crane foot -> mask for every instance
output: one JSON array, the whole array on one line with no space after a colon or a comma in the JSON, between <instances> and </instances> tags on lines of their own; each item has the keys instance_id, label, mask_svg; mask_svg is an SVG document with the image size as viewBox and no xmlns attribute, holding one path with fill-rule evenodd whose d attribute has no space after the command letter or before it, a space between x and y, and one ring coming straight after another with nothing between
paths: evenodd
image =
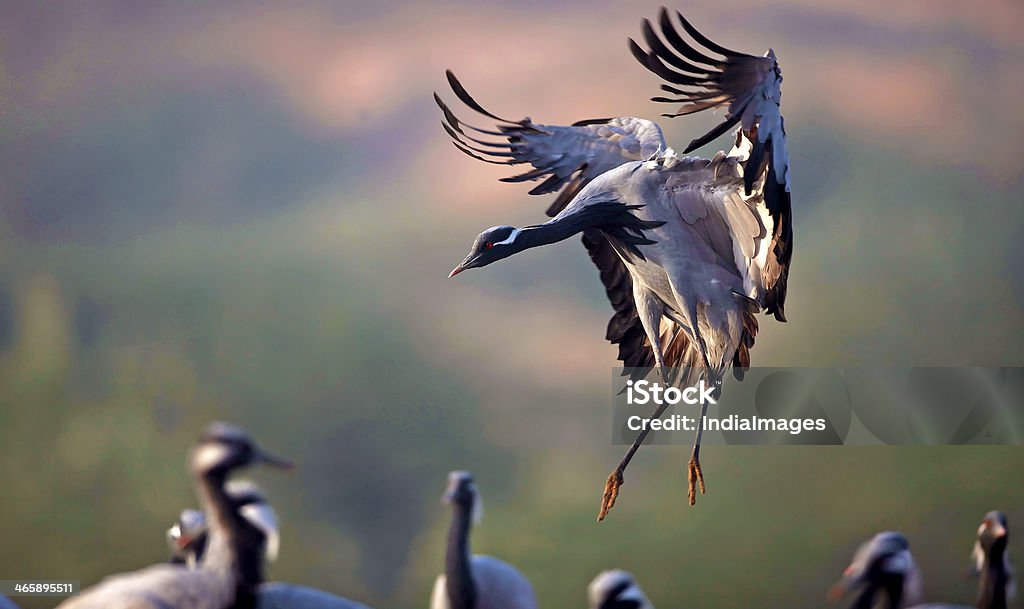
<instances>
[{"instance_id":1,"label":"crane foot","mask_svg":"<svg viewBox=\"0 0 1024 609\"><path fill-rule=\"evenodd\" d=\"M691 456L688 465L688 493L689 503L692 507L696 502L696 492L698 485L701 495L706 494L706 489L699 457Z\"/></svg>"},{"instance_id":2,"label":"crane foot","mask_svg":"<svg viewBox=\"0 0 1024 609\"><path fill-rule=\"evenodd\" d=\"M601 505L598 517L598 522L602 522L614 505L619 493L619 489L624 481L622 471L617 468L609 476L606 482Z\"/></svg>"}]
</instances>

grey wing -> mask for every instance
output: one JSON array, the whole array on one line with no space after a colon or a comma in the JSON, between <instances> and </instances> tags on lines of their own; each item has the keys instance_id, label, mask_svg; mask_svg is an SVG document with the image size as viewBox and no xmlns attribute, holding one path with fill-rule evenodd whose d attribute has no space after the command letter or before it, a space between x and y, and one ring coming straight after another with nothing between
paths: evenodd
<instances>
[{"instance_id":1,"label":"grey wing","mask_svg":"<svg viewBox=\"0 0 1024 609\"><path fill-rule=\"evenodd\" d=\"M257 609L369 609L366 605L328 593L324 591L308 587L278 582L265 583L260 587L257 599Z\"/></svg>"},{"instance_id":2,"label":"grey wing","mask_svg":"<svg viewBox=\"0 0 1024 609\"><path fill-rule=\"evenodd\" d=\"M543 181L529 192L532 196L560 192L546 213L553 217L566 206L583 186L599 175L626 162L654 157L667 148L660 128L648 120L630 117L584 120L568 126L535 124L529 117L516 121L502 118L484 109L466 90L450 70L446 74L454 93L466 106L498 123L491 129L475 127L459 119L435 92L435 100L441 109L444 117L442 125L458 149L472 157L489 163L511 165L529 164L533 169L501 180L507 182Z\"/></svg>"},{"instance_id":3,"label":"grey wing","mask_svg":"<svg viewBox=\"0 0 1024 609\"><path fill-rule=\"evenodd\" d=\"M0 609L19 609L17 605L7 597L1 594L0 595Z\"/></svg>"},{"instance_id":4,"label":"grey wing","mask_svg":"<svg viewBox=\"0 0 1024 609\"><path fill-rule=\"evenodd\" d=\"M784 307L793 243L788 150L781 108L781 70L772 49L763 57L736 52L710 41L677 12L681 27L698 45L689 44L677 30L667 10L663 8L659 18L661 37L647 19L642 26L649 51L630 39L631 52L645 67L669 83L661 88L674 97L654 97L653 101L684 104L677 112L665 116L676 117L722 106L727 109L725 120L706 134L693 140L683 153L688 153L738 126L737 145L742 154L744 195L750 196L758 191L772 220L772 236L767 258L761 268L766 289L762 303L766 312L785 322Z\"/></svg>"},{"instance_id":5,"label":"grey wing","mask_svg":"<svg viewBox=\"0 0 1024 609\"><path fill-rule=\"evenodd\" d=\"M477 587L478 600L476 609L537 609L537 602L532 585L518 570L501 560L485 555L475 555L472 559L473 577Z\"/></svg>"}]
</instances>

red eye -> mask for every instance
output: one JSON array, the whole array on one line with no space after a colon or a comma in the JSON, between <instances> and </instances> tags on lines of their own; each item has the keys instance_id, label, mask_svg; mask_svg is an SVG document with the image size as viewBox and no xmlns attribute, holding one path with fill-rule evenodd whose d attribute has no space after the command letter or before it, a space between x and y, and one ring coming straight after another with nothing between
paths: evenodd
<instances>
[{"instance_id":1,"label":"red eye","mask_svg":"<svg viewBox=\"0 0 1024 609\"><path fill-rule=\"evenodd\" d=\"M486 242L485 244L485 248L488 249L494 248L493 247L494 244L491 242Z\"/></svg>"}]
</instances>

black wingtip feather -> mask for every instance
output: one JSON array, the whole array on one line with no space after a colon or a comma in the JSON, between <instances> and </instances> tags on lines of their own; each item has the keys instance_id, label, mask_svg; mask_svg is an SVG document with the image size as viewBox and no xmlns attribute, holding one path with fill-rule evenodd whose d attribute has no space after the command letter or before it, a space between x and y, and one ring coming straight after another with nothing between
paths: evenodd
<instances>
[{"instance_id":1,"label":"black wingtip feather","mask_svg":"<svg viewBox=\"0 0 1024 609\"><path fill-rule=\"evenodd\" d=\"M645 39L652 52L674 67L685 72L701 76L707 77L709 70L701 68L687 61L669 49L658 36L649 20L644 19L642 23L642 28Z\"/></svg>"},{"instance_id":2,"label":"black wingtip feather","mask_svg":"<svg viewBox=\"0 0 1024 609\"><path fill-rule=\"evenodd\" d=\"M659 23L662 29L662 34L671 45L681 54L685 57L693 61L716 68L722 67L723 62L702 53L689 44L680 36L672 22L667 8L662 7L659 16Z\"/></svg>"},{"instance_id":3,"label":"black wingtip feather","mask_svg":"<svg viewBox=\"0 0 1024 609\"><path fill-rule=\"evenodd\" d=\"M471 157L484 162L492 164L505 165L512 165L516 163L515 161L499 161L485 158L472 152L461 145L456 141L452 141L453 145L459 150L465 154Z\"/></svg>"},{"instance_id":4,"label":"black wingtip feather","mask_svg":"<svg viewBox=\"0 0 1024 609\"><path fill-rule=\"evenodd\" d=\"M689 145L684 149L683 154L687 154L715 139L723 134L738 123L740 119L739 115L724 121L715 128L704 135L691 141Z\"/></svg>"},{"instance_id":5,"label":"black wingtip feather","mask_svg":"<svg viewBox=\"0 0 1024 609\"><path fill-rule=\"evenodd\" d=\"M677 16L686 32L697 42L708 49L712 51L728 57L750 57L747 54L734 51L717 44L709 39L701 33L684 17L680 11L676 11Z\"/></svg>"},{"instance_id":6,"label":"black wingtip feather","mask_svg":"<svg viewBox=\"0 0 1024 609\"><path fill-rule=\"evenodd\" d=\"M468 92L450 69L447 69L446 74L449 84L456 95L462 102L471 108L484 115L501 122L510 123L516 122L498 116L484 109Z\"/></svg>"}]
</instances>

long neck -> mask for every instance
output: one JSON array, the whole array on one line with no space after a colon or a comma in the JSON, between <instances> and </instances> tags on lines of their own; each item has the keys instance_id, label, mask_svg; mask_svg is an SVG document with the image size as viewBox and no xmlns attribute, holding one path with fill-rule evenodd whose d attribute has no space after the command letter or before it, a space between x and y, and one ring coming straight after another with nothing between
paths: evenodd
<instances>
[{"instance_id":1,"label":"long neck","mask_svg":"<svg viewBox=\"0 0 1024 609\"><path fill-rule=\"evenodd\" d=\"M469 535L471 524L471 510L467 507L455 503L449 530L445 566L446 585L450 609L475 609L477 590L471 574L471 560L469 544Z\"/></svg>"},{"instance_id":2,"label":"long neck","mask_svg":"<svg viewBox=\"0 0 1024 609\"><path fill-rule=\"evenodd\" d=\"M520 229L511 245L515 253L531 248L552 244L567 239L589 227L589 219L587 213L575 213L553 219L541 225L529 226Z\"/></svg>"},{"instance_id":3,"label":"long neck","mask_svg":"<svg viewBox=\"0 0 1024 609\"><path fill-rule=\"evenodd\" d=\"M883 586L886 593L887 601L886 605L887 609L899 609L903 600L904 584L904 576L890 576Z\"/></svg>"},{"instance_id":4,"label":"long neck","mask_svg":"<svg viewBox=\"0 0 1024 609\"><path fill-rule=\"evenodd\" d=\"M864 588L851 604L850 609L871 609L874 603L875 595L878 589L878 584L872 581L868 581Z\"/></svg>"},{"instance_id":5,"label":"long neck","mask_svg":"<svg viewBox=\"0 0 1024 609\"><path fill-rule=\"evenodd\" d=\"M262 581L262 559L245 546L241 530L243 525L232 503L224 490L226 472L216 470L200 476L198 482L198 491L201 505L209 522L209 530L202 567L221 574L230 580L235 589L235 602L233 606L238 609L250 609L255 606L255 590Z\"/></svg>"},{"instance_id":6,"label":"long neck","mask_svg":"<svg viewBox=\"0 0 1024 609\"><path fill-rule=\"evenodd\" d=\"M656 243L645 236L645 231L661 226L664 222L641 219L632 212L642 206L625 204L613 195L607 194L600 197L592 198L583 204L568 208L553 219L541 225L524 227L515 237L511 245L514 254L526 249L558 242L588 229L600 231L623 251L642 259L643 255L637 246Z\"/></svg>"},{"instance_id":7,"label":"long neck","mask_svg":"<svg viewBox=\"0 0 1024 609\"><path fill-rule=\"evenodd\" d=\"M1003 552L987 554L980 578L978 596L976 605L978 609L1007 609L1007 588L1009 576L1007 572Z\"/></svg>"}]
</instances>

